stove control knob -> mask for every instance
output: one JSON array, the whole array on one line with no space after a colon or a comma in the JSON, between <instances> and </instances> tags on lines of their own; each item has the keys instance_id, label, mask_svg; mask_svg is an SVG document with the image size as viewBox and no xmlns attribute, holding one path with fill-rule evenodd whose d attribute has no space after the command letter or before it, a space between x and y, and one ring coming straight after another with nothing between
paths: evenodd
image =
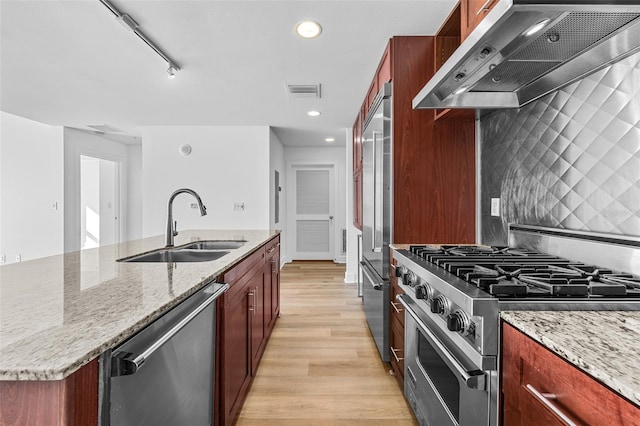
<instances>
[{"instance_id":1,"label":"stove control knob","mask_svg":"<svg viewBox=\"0 0 640 426\"><path fill-rule=\"evenodd\" d=\"M448 301L444 296L440 295L430 300L430 309L432 313L440 314L444 314L448 313L449 309L449 305Z\"/></svg>"},{"instance_id":2,"label":"stove control knob","mask_svg":"<svg viewBox=\"0 0 640 426\"><path fill-rule=\"evenodd\" d=\"M404 274L403 279L403 283L408 286L413 287L417 285L418 279L416 275L412 271L408 271Z\"/></svg>"},{"instance_id":3,"label":"stove control knob","mask_svg":"<svg viewBox=\"0 0 640 426\"><path fill-rule=\"evenodd\" d=\"M406 268L403 266L397 266L395 269L395 277L398 278L402 277L406 272Z\"/></svg>"},{"instance_id":4,"label":"stove control knob","mask_svg":"<svg viewBox=\"0 0 640 426\"><path fill-rule=\"evenodd\" d=\"M470 322L469 318L465 312L458 310L455 312L447 315L447 327L450 331L457 332L464 334L468 334L470 330Z\"/></svg>"},{"instance_id":5,"label":"stove control knob","mask_svg":"<svg viewBox=\"0 0 640 426\"><path fill-rule=\"evenodd\" d=\"M416 298L426 300L431 299L433 295L433 291L431 287L427 284L420 284L415 287L415 292Z\"/></svg>"}]
</instances>

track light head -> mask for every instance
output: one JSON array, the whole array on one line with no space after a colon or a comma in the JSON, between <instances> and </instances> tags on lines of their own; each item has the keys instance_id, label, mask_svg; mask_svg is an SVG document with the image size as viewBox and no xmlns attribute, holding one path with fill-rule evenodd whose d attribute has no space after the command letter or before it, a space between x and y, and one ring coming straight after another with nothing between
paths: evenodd
<instances>
[{"instance_id":1,"label":"track light head","mask_svg":"<svg viewBox=\"0 0 640 426\"><path fill-rule=\"evenodd\" d=\"M170 63L168 70L167 68L168 77L169 79L173 79L175 78L175 74L176 68L171 64Z\"/></svg>"}]
</instances>

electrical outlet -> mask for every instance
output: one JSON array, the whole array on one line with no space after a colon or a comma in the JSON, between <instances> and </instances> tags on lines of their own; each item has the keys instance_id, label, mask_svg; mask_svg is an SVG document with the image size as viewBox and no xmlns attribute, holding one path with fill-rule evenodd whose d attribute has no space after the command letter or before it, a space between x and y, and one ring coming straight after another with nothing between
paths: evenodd
<instances>
[{"instance_id":1,"label":"electrical outlet","mask_svg":"<svg viewBox=\"0 0 640 426\"><path fill-rule=\"evenodd\" d=\"M500 216L500 198L491 198L491 216L498 217Z\"/></svg>"},{"instance_id":2,"label":"electrical outlet","mask_svg":"<svg viewBox=\"0 0 640 426\"><path fill-rule=\"evenodd\" d=\"M16 263L17 262L21 262L21 255L19 254L17 254L15 258Z\"/></svg>"},{"instance_id":3,"label":"electrical outlet","mask_svg":"<svg viewBox=\"0 0 640 426\"><path fill-rule=\"evenodd\" d=\"M236 211L243 211L245 210L245 206L244 202L234 202L233 205L233 210Z\"/></svg>"},{"instance_id":4,"label":"electrical outlet","mask_svg":"<svg viewBox=\"0 0 640 426\"><path fill-rule=\"evenodd\" d=\"M0 263L6 263L6 255L2 254L4 255L0 255Z\"/></svg>"}]
</instances>

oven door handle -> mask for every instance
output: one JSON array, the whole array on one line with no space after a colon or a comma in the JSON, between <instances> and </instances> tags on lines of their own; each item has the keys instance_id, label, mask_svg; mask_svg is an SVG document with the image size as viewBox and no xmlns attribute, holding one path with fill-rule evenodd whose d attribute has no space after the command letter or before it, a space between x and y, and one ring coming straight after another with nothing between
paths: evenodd
<instances>
[{"instance_id":1,"label":"oven door handle","mask_svg":"<svg viewBox=\"0 0 640 426\"><path fill-rule=\"evenodd\" d=\"M455 357L441 342L438 338L423 322L415 311L409 304L411 300L410 296L406 295L398 295L397 298L405 308L405 312L410 315L415 321L421 332L427 336L431 342L440 352L448 362L456 371L468 388L481 390L485 389L485 373L481 370L469 370L463 366Z\"/></svg>"}]
</instances>

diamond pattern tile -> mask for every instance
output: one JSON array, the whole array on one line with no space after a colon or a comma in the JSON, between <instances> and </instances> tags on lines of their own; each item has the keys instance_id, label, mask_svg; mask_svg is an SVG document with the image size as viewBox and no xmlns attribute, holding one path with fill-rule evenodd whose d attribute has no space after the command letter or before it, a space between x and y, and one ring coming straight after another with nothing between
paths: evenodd
<instances>
[{"instance_id":1,"label":"diamond pattern tile","mask_svg":"<svg viewBox=\"0 0 640 426\"><path fill-rule=\"evenodd\" d=\"M506 244L508 222L636 236L640 236L640 54L636 54L584 79L564 88L518 110L498 110L483 117L480 124L481 222L481 242L487 244ZM501 197L501 218L490 217L490 198Z\"/></svg>"}]
</instances>

